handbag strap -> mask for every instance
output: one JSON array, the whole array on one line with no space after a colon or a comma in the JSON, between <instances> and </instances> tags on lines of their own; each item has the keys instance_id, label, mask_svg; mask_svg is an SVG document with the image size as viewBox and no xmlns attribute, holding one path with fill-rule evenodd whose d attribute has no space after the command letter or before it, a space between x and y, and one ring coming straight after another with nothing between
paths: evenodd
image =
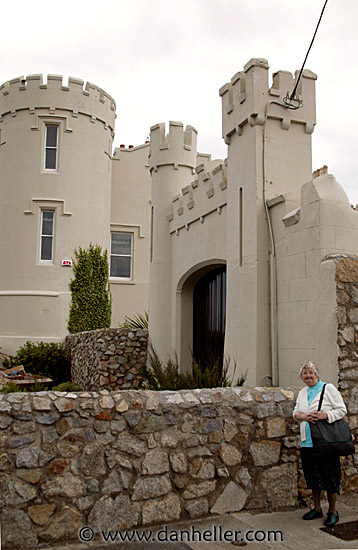
<instances>
[{"instance_id":1,"label":"handbag strap","mask_svg":"<svg viewBox=\"0 0 358 550\"><path fill-rule=\"evenodd\" d=\"M318 407L317 411L320 411L321 409L322 404L324 395L324 391L325 391L326 384L324 384L323 389L322 387L320 398Z\"/></svg>"}]
</instances>

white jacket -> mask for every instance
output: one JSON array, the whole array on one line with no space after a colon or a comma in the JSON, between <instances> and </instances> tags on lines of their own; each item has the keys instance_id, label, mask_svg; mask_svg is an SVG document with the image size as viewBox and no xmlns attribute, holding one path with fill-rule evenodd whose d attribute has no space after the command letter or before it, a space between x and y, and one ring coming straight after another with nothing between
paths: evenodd
<instances>
[{"instance_id":1,"label":"white jacket","mask_svg":"<svg viewBox=\"0 0 358 550\"><path fill-rule=\"evenodd\" d=\"M331 423L342 418L347 414L347 410L341 395L332 383L327 383L325 389L321 410L327 413L328 417L328 422ZM296 412L305 414L317 411L321 394L321 392L318 393L313 400L310 405L308 405L307 394L308 387L307 386L299 392L294 410L293 411L293 418ZM306 421L301 421L300 428L301 441L306 441L306 436L305 430L306 428Z\"/></svg>"}]
</instances>

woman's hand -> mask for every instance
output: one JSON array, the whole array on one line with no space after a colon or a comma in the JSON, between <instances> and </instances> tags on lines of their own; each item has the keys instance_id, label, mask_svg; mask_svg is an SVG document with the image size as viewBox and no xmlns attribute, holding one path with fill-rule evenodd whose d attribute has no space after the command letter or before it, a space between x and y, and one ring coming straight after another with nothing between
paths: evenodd
<instances>
[{"instance_id":1,"label":"woman's hand","mask_svg":"<svg viewBox=\"0 0 358 550\"><path fill-rule=\"evenodd\" d=\"M303 419L310 422L315 423L319 420L326 419L328 419L328 416L326 412L322 411L314 411L316 412L312 412L305 414Z\"/></svg>"},{"instance_id":2,"label":"woman's hand","mask_svg":"<svg viewBox=\"0 0 358 550\"><path fill-rule=\"evenodd\" d=\"M295 415L295 419L299 421L306 421L311 422L316 424L317 420L328 419L328 416L326 412L322 411L313 411L315 412L306 413L302 413L296 412Z\"/></svg>"}]
</instances>

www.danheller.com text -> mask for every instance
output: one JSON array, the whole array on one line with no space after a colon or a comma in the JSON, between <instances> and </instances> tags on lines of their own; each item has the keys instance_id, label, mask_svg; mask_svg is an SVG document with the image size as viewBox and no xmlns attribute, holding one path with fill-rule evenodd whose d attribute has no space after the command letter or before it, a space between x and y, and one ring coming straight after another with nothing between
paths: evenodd
<instances>
[{"instance_id":1,"label":"www.danheller.com text","mask_svg":"<svg viewBox=\"0 0 358 550\"><path fill-rule=\"evenodd\" d=\"M78 535L81 542L88 542L94 539L97 535L105 542L130 542L134 541L143 542L245 542L283 542L283 532L279 530L275 531L251 530L246 531L226 529L219 525L215 525L208 529L200 530L193 526L188 529L169 529L168 525L156 531L148 530L103 530L96 532L89 526L81 528Z\"/></svg>"}]
</instances>

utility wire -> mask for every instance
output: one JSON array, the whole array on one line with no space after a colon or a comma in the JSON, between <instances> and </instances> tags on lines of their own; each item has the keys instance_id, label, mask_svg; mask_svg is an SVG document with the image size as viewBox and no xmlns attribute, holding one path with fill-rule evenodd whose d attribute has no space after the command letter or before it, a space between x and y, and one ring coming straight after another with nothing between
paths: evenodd
<instances>
[{"instance_id":1,"label":"utility wire","mask_svg":"<svg viewBox=\"0 0 358 550\"><path fill-rule=\"evenodd\" d=\"M325 0L325 3L321 12L321 14L315 31L310 45L305 58L301 69L296 83L293 91L289 99L291 102L295 97L296 93L299 82L307 59L311 49L317 33L323 14L327 4L328 0Z\"/></svg>"}]
</instances>

